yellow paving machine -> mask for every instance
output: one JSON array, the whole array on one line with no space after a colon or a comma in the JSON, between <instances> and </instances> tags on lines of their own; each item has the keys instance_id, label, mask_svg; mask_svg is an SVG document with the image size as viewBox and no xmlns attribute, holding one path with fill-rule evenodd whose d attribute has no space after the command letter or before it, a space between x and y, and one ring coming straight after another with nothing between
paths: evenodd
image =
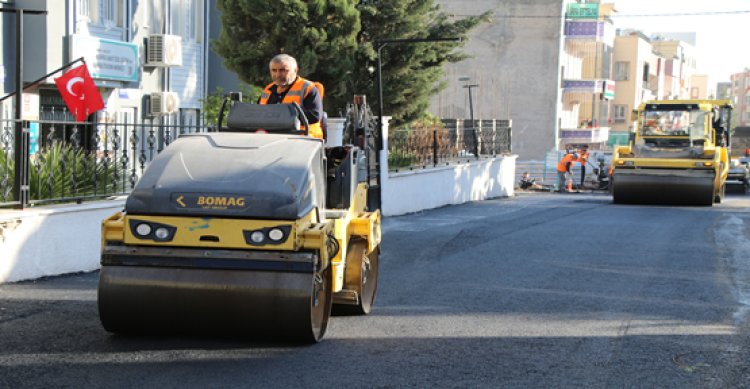
<instances>
[{"instance_id":1,"label":"yellow paving machine","mask_svg":"<svg viewBox=\"0 0 750 389\"><path fill-rule=\"evenodd\" d=\"M721 202L724 196L729 164L730 126L732 106L730 100L666 100L645 102L637 109L637 126L629 145L616 148L612 159L610 188L614 203L709 205Z\"/></svg>"},{"instance_id":2,"label":"yellow paving machine","mask_svg":"<svg viewBox=\"0 0 750 389\"><path fill-rule=\"evenodd\" d=\"M99 315L105 330L116 333L193 333L222 334L315 342L323 339L332 309L349 314L369 314L374 303L377 289L379 247L381 238L379 201L373 197L373 179L372 121L362 95L350 106L343 145L327 147L322 140L305 136L305 117L298 105L262 105L241 103L235 93L230 96L226 127L219 121L218 131L180 136L151 162L126 201L124 209L103 221L101 267L98 294Z\"/></svg>"}]
</instances>

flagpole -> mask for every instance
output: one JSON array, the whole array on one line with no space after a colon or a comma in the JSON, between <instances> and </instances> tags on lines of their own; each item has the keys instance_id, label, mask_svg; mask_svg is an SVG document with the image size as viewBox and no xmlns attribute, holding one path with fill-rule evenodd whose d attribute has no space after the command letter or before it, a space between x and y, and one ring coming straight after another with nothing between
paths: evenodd
<instances>
[{"instance_id":1,"label":"flagpole","mask_svg":"<svg viewBox=\"0 0 750 389\"><path fill-rule=\"evenodd\" d=\"M78 62L85 64L85 60L83 56L49 73L44 76L39 78L24 86L23 85L23 90L33 86L43 81L53 75L72 66ZM16 95L17 91L14 91L7 95L0 98L0 102L5 100Z\"/></svg>"}]
</instances>

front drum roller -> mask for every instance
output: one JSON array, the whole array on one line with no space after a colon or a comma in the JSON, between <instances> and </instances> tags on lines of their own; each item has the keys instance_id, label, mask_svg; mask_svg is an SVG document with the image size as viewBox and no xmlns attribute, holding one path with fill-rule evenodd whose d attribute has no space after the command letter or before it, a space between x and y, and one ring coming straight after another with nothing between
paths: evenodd
<instances>
[{"instance_id":1,"label":"front drum roller","mask_svg":"<svg viewBox=\"0 0 750 389\"><path fill-rule=\"evenodd\" d=\"M283 261L269 260L241 260L237 258L216 258L223 253L216 250L202 258L195 256L198 250L171 250L171 256L166 258L156 255L162 249L141 247L128 250L105 250L100 275L98 294L99 315L103 326L108 332L128 334L196 334L299 341L304 342L318 342L325 334L332 304L331 267L314 270L318 262L317 255L309 253L287 254Z\"/></svg>"},{"instance_id":2,"label":"front drum roller","mask_svg":"<svg viewBox=\"0 0 750 389\"><path fill-rule=\"evenodd\" d=\"M334 304L334 310L336 314L347 315L366 315L370 313L375 301L377 290L378 275L379 247L376 247L373 251L368 254L367 251L368 246L367 241L357 238L353 238L349 243L346 260L346 267L344 283L344 288L348 290L355 291L357 295L357 301L355 305L341 304Z\"/></svg>"},{"instance_id":3,"label":"front drum roller","mask_svg":"<svg viewBox=\"0 0 750 389\"><path fill-rule=\"evenodd\" d=\"M712 170L665 169L619 169L614 172L612 182L612 195L614 204L656 204L679 205L700 205L709 206L714 203L714 174Z\"/></svg>"}]
</instances>

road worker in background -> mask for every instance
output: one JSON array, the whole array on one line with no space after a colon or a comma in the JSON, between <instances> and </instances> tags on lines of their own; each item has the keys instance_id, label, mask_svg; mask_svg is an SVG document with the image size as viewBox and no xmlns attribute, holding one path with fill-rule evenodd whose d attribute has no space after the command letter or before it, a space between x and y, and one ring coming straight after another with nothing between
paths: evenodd
<instances>
[{"instance_id":1,"label":"road worker in background","mask_svg":"<svg viewBox=\"0 0 750 389\"><path fill-rule=\"evenodd\" d=\"M571 169L574 163L578 161L581 156L577 153L566 153L559 162L557 166L558 179L557 182L557 192L572 192L572 176Z\"/></svg>"},{"instance_id":2,"label":"road worker in background","mask_svg":"<svg viewBox=\"0 0 750 389\"><path fill-rule=\"evenodd\" d=\"M586 164L589 159L589 149L587 144L583 144L578 152L579 156L579 161L577 161L581 163L581 173L580 188L584 187L585 178L586 174Z\"/></svg>"}]
</instances>

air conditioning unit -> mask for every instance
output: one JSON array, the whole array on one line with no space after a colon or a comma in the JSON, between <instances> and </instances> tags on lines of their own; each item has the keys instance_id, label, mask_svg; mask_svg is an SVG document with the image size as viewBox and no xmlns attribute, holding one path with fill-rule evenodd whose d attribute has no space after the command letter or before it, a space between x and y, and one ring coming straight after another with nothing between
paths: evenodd
<instances>
[{"instance_id":1,"label":"air conditioning unit","mask_svg":"<svg viewBox=\"0 0 750 389\"><path fill-rule=\"evenodd\" d=\"M161 116L177 112L179 108L179 98L176 92L155 92L150 95L148 110L149 116Z\"/></svg>"},{"instance_id":2,"label":"air conditioning unit","mask_svg":"<svg viewBox=\"0 0 750 389\"><path fill-rule=\"evenodd\" d=\"M153 35L149 35L147 42L147 61L145 65L159 67L163 67L182 66L182 37L174 35L157 34Z\"/></svg>"}]
</instances>

